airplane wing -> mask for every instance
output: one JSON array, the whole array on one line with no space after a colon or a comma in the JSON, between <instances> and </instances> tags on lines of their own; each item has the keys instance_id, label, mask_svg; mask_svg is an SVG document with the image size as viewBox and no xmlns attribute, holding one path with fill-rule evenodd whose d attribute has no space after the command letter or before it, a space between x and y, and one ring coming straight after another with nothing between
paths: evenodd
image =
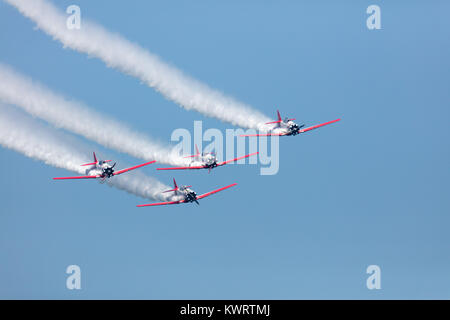
<instances>
[{"instance_id":1,"label":"airplane wing","mask_svg":"<svg viewBox=\"0 0 450 320\"><path fill-rule=\"evenodd\" d=\"M257 152L243 156L233 159L224 161L217 164L217 166L222 166L228 163L237 161L242 159L247 158L254 155L258 154L260 152Z\"/></svg>"},{"instance_id":2,"label":"airplane wing","mask_svg":"<svg viewBox=\"0 0 450 320\"><path fill-rule=\"evenodd\" d=\"M161 168L157 168L157 170L177 170L194 169L202 169L206 167L204 166L192 166L188 167L177 167Z\"/></svg>"},{"instance_id":3,"label":"airplane wing","mask_svg":"<svg viewBox=\"0 0 450 320\"><path fill-rule=\"evenodd\" d=\"M158 203L154 203L139 205L136 206L138 207L155 206L161 205L165 205L178 204L183 203L186 201L184 200L180 200L178 201L164 202Z\"/></svg>"},{"instance_id":4,"label":"airplane wing","mask_svg":"<svg viewBox=\"0 0 450 320\"><path fill-rule=\"evenodd\" d=\"M133 170L156 162L155 160L153 161L152 161L135 166L128 168L117 171L113 173L114 176L117 175Z\"/></svg>"},{"instance_id":5,"label":"airplane wing","mask_svg":"<svg viewBox=\"0 0 450 320\"><path fill-rule=\"evenodd\" d=\"M83 176L67 177L61 177L53 178L54 180L58 180L75 179L86 179L99 178L102 176L100 175L94 175L90 176Z\"/></svg>"},{"instance_id":6,"label":"airplane wing","mask_svg":"<svg viewBox=\"0 0 450 320\"><path fill-rule=\"evenodd\" d=\"M201 199L209 196L216 193L224 190L237 185L237 183L234 183L225 187L223 187L219 189L206 193L196 197L198 198L196 199Z\"/></svg>"},{"instance_id":7,"label":"airplane wing","mask_svg":"<svg viewBox=\"0 0 450 320\"><path fill-rule=\"evenodd\" d=\"M337 122L341 120L342 119L337 119L335 120L329 121L324 123L312 126L307 128L301 129L298 131L301 133L303 133L320 127Z\"/></svg>"},{"instance_id":8,"label":"airplane wing","mask_svg":"<svg viewBox=\"0 0 450 320\"><path fill-rule=\"evenodd\" d=\"M264 134L254 134L244 135L240 135L240 137L250 137L267 136L283 136L287 134L285 133L268 133Z\"/></svg>"}]
</instances>

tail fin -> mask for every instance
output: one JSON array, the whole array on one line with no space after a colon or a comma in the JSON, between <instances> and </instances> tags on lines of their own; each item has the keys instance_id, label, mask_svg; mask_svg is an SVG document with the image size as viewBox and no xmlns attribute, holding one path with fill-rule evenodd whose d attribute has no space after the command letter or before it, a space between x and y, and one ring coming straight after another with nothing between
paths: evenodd
<instances>
[{"instance_id":1,"label":"tail fin","mask_svg":"<svg viewBox=\"0 0 450 320\"><path fill-rule=\"evenodd\" d=\"M175 178L173 178L174 186L175 189L178 190L178 188Z\"/></svg>"},{"instance_id":2,"label":"tail fin","mask_svg":"<svg viewBox=\"0 0 450 320\"><path fill-rule=\"evenodd\" d=\"M89 166L96 165L98 161L97 160L95 153L96 152L93 152L94 160L95 162L83 164L80 166Z\"/></svg>"},{"instance_id":3,"label":"tail fin","mask_svg":"<svg viewBox=\"0 0 450 320\"><path fill-rule=\"evenodd\" d=\"M184 158L188 158L200 156L200 152L199 152L197 144L195 144L195 146L196 154L184 157Z\"/></svg>"},{"instance_id":4,"label":"tail fin","mask_svg":"<svg viewBox=\"0 0 450 320\"><path fill-rule=\"evenodd\" d=\"M274 121L266 123L266 124L270 124L281 123L282 121L282 120L279 110L277 110L277 116L278 120L276 121Z\"/></svg>"},{"instance_id":5,"label":"tail fin","mask_svg":"<svg viewBox=\"0 0 450 320\"><path fill-rule=\"evenodd\" d=\"M171 192L175 192L176 193L179 189L179 187L178 187L176 182L174 178L173 177L174 189L170 189L170 190L163 191L163 193Z\"/></svg>"}]
</instances>

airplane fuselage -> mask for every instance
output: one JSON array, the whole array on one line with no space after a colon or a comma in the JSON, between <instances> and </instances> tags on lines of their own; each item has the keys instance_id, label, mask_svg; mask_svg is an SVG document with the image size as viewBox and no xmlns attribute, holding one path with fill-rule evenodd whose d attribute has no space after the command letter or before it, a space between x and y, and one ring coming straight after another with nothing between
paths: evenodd
<instances>
[{"instance_id":1,"label":"airplane fuselage","mask_svg":"<svg viewBox=\"0 0 450 320\"><path fill-rule=\"evenodd\" d=\"M88 169L88 171L90 171L95 170L100 172L100 177L105 178L109 178L113 176L114 171L113 166L109 165L106 161L101 160L97 162L96 162L92 169Z\"/></svg>"},{"instance_id":2,"label":"airplane fuselage","mask_svg":"<svg viewBox=\"0 0 450 320\"><path fill-rule=\"evenodd\" d=\"M208 155L204 157L204 163L205 167L209 168L213 168L217 166L217 158L215 156L211 155Z\"/></svg>"},{"instance_id":3,"label":"airplane fuselage","mask_svg":"<svg viewBox=\"0 0 450 320\"><path fill-rule=\"evenodd\" d=\"M206 168L213 168L217 167L217 158L214 156L210 154L205 155L200 157L199 161L195 161L191 162L191 166L203 166Z\"/></svg>"},{"instance_id":4,"label":"airplane fuselage","mask_svg":"<svg viewBox=\"0 0 450 320\"><path fill-rule=\"evenodd\" d=\"M275 133L282 133L289 136L292 135L294 136L300 133L300 129L305 125L299 125L293 121L291 120L285 120L281 122L280 122L278 127L274 128L273 131Z\"/></svg>"},{"instance_id":5,"label":"airplane fuselage","mask_svg":"<svg viewBox=\"0 0 450 320\"><path fill-rule=\"evenodd\" d=\"M184 192L185 202L196 202L198 205L197 197L197 193L192 190L188 188L186 188L182 190L183 194Z\"/></svg>"}]
</instances>

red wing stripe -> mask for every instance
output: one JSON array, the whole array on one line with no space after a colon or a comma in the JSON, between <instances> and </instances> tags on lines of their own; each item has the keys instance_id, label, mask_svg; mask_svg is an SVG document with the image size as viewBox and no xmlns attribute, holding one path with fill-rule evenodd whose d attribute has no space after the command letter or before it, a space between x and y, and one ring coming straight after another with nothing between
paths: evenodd
<instances>
[{"instance_id":1,"label":"red wing stripe","mask_svg":"<svg viewBox=\"0 0 450 320\"><path fill-rule=\"evenodd\" d=\"M197 199L201 199L216 193L224 190L237 185L237 183L233 183L233 184L227 186L210 192L203 194L199 196L197 196Z\"/></svg>"},{"instance_id":2,"label":"red wing stripe","mask_svg":"<svg viewBox=\"0 0 450 320\"><path fill-rule=\"evenodd\" d=\"M96 162L92 162L94 163L90 163L79 165L82 166L91 166L96 164Z\"/></svg>"},{"instance_id":3,"label":"red wing stripe","mask_svg":"<svg viewBox=\"0 0 450 320\"><path fill-rule=\"evenodd\" d=\"M236 158L235 159L227 160L217 164L219 166L221 166L231 162L234 162L242 159L247 158L251 156L259 154L259 152L255 152L255 153L250 154Z\"/></svg>"},{"instance_id":4,"label":"red wing stripe","mask_svg":"<svg viewBox=\"0 0 450 320\"><path fill-rule=\"evenodd\" d=\"M275 121L264 123L267 124L271 124L280 123L283 121L281 120L277 120L279 121Z\"/></svg>"},{"instance_id":5,"label":"red wing stripe","mask_svg":"<svg viewBox=\"0 0 450 320\"><path fill-rule=\"evenodd\" d=\"M154 206L165 205L178 204L186 202L184 200L180 200L178 201L165 202L157 203L153 203L147 204L137 205L137 207L141 207Z\"/></svg>"},{"instance_id":6,"label":"red wing stripe","mask_svg":"<svg viewBox=\"0 0 450 320\"><path fill-rule=\"evenodd\" d=\"M157 170L176 170L193 169L202 169L206 167L203 166L194 166L190 167L178 167L162 168L157 168Z\"/></svg>"},{"instance_id":7,"label":"red wing stripe","mask_svg":"<svg viewBox=\"0 0 450 320\"><path fill-rule=\"evenodd\" d=\"M339 121L342 119L338 119L330 121L324 123L312 126L304 129L300 129L300 133L303 133L320 127L334 123Z\"/></svg>"},{"instance_id":8,"label":"red wing stripe","mask_svg":"<svg viewBox=\"0 0 450 320\"><path fill-rule=\"evenodd\" d=\"M61 177L53 178L54 180L58 180L75 179L85 179L98 178L102 177L100 175L97 175L93 176L84 176L68 177Z\"/></svg>"},{"instance_id":9,"label":"red wing stripe","mask_svg":"<svg viewBox=\"0 0 450 320\"><path fill-rule=\"evenodd\" d=\"M240 137L250 137L267 136L282 136L287 134L285 133L277 133L279 134L273 133L268 133L266 134L254 134L244 135L240 135Z\"/></svg>"},{"instance_id":10,"label":"red wing stripe","mask_svg":"<svg viewBox=\"0 0 450 320\"><path fill-rule=\"evenodd\" d=\"M126 172L132 170L134 170L141 167L157 162L155 161L156 160L145 163L132 167L124 169L121 170L114 173L114 175L118 175Z\"/></svg>"}]
</instances>

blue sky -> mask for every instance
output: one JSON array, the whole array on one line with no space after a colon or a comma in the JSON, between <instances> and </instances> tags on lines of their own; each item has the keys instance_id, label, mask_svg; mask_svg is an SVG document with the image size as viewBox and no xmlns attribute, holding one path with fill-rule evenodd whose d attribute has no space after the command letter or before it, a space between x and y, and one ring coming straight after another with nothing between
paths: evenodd
<instances>
[{"instance_id":1,"label":"blue sky","mask_svg":"<svg viewBox=\"0 0 450 320\"><path fill-rule=\"evenodd\" d=\"M449 139L450 22L447 17L450 7L447 1L276 1L261 3L257 1L187 1L133 2L85 1L57 1L62 11L70 4L79 4L83 18L90 19L144 47L195 78L274 117L276 108L302 123L313 124L341 117L342 122L299 136L280 139L280 171L274 176L261 176L257 165L224 167L211 172L177 172L175 177L182 184L192 184L199 193L237 181L238 186L202 201L200 206L189 205L154 208L135 208L145 200L88 180L57 184L50 177L68 174L14 152L0 147L0 187L2 206L0 217L0 298L50 298L247 299L335 299L450 298ZM135 79L105 66L103 62L63 47L42 32L34 30L34 24L8 5L0 1L0 60L60 93L83 102L167 143L174 128L193 128L193 120L202 120L204 128L232 129L228 124L182 109ZM67 291L65 268L73 263L82 267L82 290ZM366 289L366 267L374 263L382 267L381 291ZM382 30L366 29L366 7L375 3L381 7ZM141 170L169 184L173 173L156 172L154 164ZM108 150L108 154L135 164L138 160Z\"/></svg>"}]
</instances>

